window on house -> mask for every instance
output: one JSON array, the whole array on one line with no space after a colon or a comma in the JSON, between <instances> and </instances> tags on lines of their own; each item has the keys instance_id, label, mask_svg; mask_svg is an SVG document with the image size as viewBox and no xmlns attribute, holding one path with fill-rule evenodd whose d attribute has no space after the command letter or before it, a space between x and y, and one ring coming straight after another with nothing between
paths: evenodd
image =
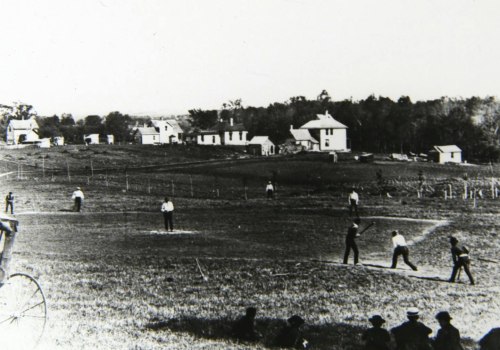
<instances>
[{"instance_id":1,"label":"window on house","mask_svg":"<svg viewBox=\"0 0 500 350\"><path fill-rule=\"evenodd\" d=\"M329 140L325 140L325 147L329 147L330 143L329 144Z\"/></svg>"},{"instance_id":2,"label":"window on house","mask_svg":"<svg viewBox=\"0 0 500 350\"><path fill-rule=\"evenodd\" d=\"M333 135L333 129L330 129L330 135Z\"/></svg>"},{"instance_id":3,"label":"window on house","mask_svg":"<svg viewBox=\"0 0 500 350\"><path fill-rule=\"evenodd\" d=\"M201 135L201 141L204 142L204 135Z\"/></svg>"},{"instance_id":4,"label":"window on house","mask_svg":"<svg viewBox=\"0 0 500 350\"><path fill-rule=\"evenodd\" d=\"M454 157L454 153L452 151L451 156L452 160Z\"/></svg>"},{"instance_id":5,"label":"window on house","mask_svg":"<svg viewBox=\"0 0 500 350\"><path fill-rule=\"evenodd\" d=\"M212 143L215 144L216 142L216 138L214 135L212 138Z\"/></svg>"},{"instance_id":6,"label":"window on house","mask_svg":"<svg viewBox=\"0 0 500 350\"><path fill-rule=\"evenodd\" d=\"M231 132L229 132L229 140L232 141L233 135L233 133Z\"/></svg>"},{"instance_id":7,"label":"window on house","mask_svg":"<svg viewBox=\"0 0 500 350\"><path fill-rule=\"evenodd\" d=\"M240 140L243 140L243 132L240 131L239 134Z\"/></svg>"}]
</instances>

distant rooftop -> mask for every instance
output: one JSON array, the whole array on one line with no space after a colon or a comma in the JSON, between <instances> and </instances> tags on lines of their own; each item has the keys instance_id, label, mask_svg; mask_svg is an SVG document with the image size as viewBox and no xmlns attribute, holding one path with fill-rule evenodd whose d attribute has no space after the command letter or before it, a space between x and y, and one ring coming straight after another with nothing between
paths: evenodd
<instances>
[{"instance_id":1,"label":"distant rooftop","mask_svg":"<svg viewBox=\"0 0 500 350\"><path fill-rule=\"evenodd\" d=\"M333 118L326 110L325 114L317 114L317 118L316 120L312 120L308 122L301 127L301 129L325 129L329 128L338 129L345 129L348 127L334 119Z\"/></svg>"}]
</instances>

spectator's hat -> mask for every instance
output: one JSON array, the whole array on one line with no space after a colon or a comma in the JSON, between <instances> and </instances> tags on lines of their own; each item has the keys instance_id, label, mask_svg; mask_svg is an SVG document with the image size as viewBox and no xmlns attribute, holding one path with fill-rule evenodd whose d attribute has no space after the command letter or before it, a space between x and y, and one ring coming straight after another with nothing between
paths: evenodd
<instances>
[{"instance_id":1,"label":"spectator's hat","mask_svg":"<svg viewBox=\"0 0 500 350\"><path fill-rule=\"evenodd\" d=\"M446 311L442 311L437 314L436 314L435 318L438 320L446 320L448 321L452 319L452 318L448 312Z\"/></svg>"},{"instance_id":2,"label":"spectator's hat","mask_svg":"<svg viewBox=\"0 0 500 350\"><path fill-rule=\"evenodd\" d=\"M382 316L378 314L374 314L369 320L372 324L381 324L385 323L385 321L382 317Z\"/></svg>"},{"instance_id":3,"label":"spectator's hat","mask_svg":"<svg viewBox=\"0 0 500 350\"><path fill-rule=\"evenodd\" d=\"M248 307L246 310L246 315L249 316L255 317L257 310L255 307Z\"/></svg>"},{"instance_id":4,"label":"spectator's hat","mask_svg":"<svg viewBox=\"0 0 500 350\"><path fill-rule=\"evenodd\" d=\"M287 320L287 321L290 325L295 326L299 326L305 323L305 322L301 317L297 315L294 315Z\"/></svg>"},{"instance_id":5,"label":"spectator's hat","mask_svg":"<svg viewBox=\"0 0 500 350\"><path fill-rule=\"evenodd\" d=\"M398 230L397 230L393 230L391 234L394 236L400 233L399 232Z\"/></svg>"},{"instance_id":6,"label":"spectator's hat","mask_svg":"<svg viewBox=\"0 0 500 350\"><path fill-rule=\"evenodd\" d=\"M418 308L414 307L411 307L407 309L407 316L410 317L414 317L419 316L419 312Z\"/></svg>"}]
</instances>

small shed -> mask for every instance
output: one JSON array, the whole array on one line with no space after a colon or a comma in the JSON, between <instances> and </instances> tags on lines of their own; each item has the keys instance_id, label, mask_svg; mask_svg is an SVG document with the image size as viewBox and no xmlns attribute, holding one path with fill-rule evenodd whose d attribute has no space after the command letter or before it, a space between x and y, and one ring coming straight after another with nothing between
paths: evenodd
<instances>
[{"instance_id":1,"label":"small shed","mask_svg":"<svg viewBox=\"0 0 500 350\"><path fill-rule=\"evenodd\" d=\"M429 158L435 162L442 164L447 163L462 163L462 150L458 146L454 145L446 145L442 146L434 146L432 150L429 153Z\"/></svg>"},{"instance_id":2,"label":"small shed","mask_svg":"<svg viewBox=\"0 0 500 350\"><path fill-rule=\"evenodd\" d=\"M53 145L58 146L63 146L64 144L64 137L62 136L55 136L53 139Z\"/></svg>"},{"instance_id":3,"label":"small shed","mask_svg":"<svg viewBox=\"0 0 500 350\"><path fill-rule=\"evenodd\" d=\"M248 150L249 154L267 156L275 154L275 144L270 140L268 136L254 136L248 145Z\"/></svg>"},{"instance_id":4,"label":"small shed","mask_svg":"<svg viewBox=\"0 0 500 350\"><path fill-rule=\"evenodd\" d=\"M99 144L99 134L95 133L97 134L92 134L84 135L84 142L88 145L95 144Z\"/></svg>"},{"instance_id":5,"label":"small shed","mask_svg":"<svg viewBox=\"0 0 500 350\"><path fill-rule=\"evenodd\" d=\"M114 135L108 134L107 137L107 144L109 145L114 144Z\"/></svg>"},{"instance_id":6,"label":"small shed","mask_svg":"<svg viewBox=\"0 0 500 350\"><path fill-rule=\"evenodd\" d=\"M50 148L51 146L51 139L49 138L43 138L35 141L36 146L39 148Z\"/></svg>"}]
</instances>

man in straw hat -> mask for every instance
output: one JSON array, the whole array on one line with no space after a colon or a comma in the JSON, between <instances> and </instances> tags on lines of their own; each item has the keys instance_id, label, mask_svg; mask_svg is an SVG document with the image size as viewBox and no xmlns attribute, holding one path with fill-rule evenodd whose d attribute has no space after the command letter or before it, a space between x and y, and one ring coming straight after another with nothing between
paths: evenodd
<instances>
[{"instance_id":1,"label":"man in straw hat","mask_svg":"<svg viewBox=\"0 0 500 350\"><path fill-rule=\"evenodd\" d=\"M463 246L458 248L458 240L454 237L450 237L449 239L451 246L451 251L453 263L454 264L451 277L450 276L449 282L455 282L456 275L461 268L463 268L467 275L470 281L471 285L475 284L474 280L469 268L470 265L469 252L467 248Z\"/></svg>"},{"instance_id":2,"label":"man in straw hat","mask_svg":"<svg viewBox=\"0 0 500 350\"><path fill-rule=\"evenodd\" d=\"M436 337L433 343L434 350L464 350L460 343L460 334L458 329L454 327L451 323L451 317L449 313L445 311L441 311L435 316L439 323L441 328L439 329Z\"/></svg>"},{"instance_id":3,"label":"man in straw hat","mask_svg":"<svg viewBox=\"0 0 500 350\"><path fill-rule=\"evenodd\" d=\"M390 334L386 329L382 328L382 326L386 321L378 314L374 314L368 321L374 326L366 330L362 335L362 340L365 341L365 350L389 350Z\"/></svg>"},{"instance_id":4,"label":"man in straw hat","mask_svg":"<svg viewBox=\"0 0 500 350\"><path fill-rule=\"evenodd\" d=\"M76 187L78 188L73 192L72 197L72 198L74 201L74 211L80 212L81 211L81 207L83 203L84 197L84 195L80 187Z\"/></svg>"},{"instance_id":5,"label":"man in straw hat","mask_svg":"<svg viewBox=\"0 0 500 350\"><path fill-rule=\"evenodd\" d=\"M396 327L391 329L391 333L394 335L397 345L396 350L430 350L431 348L429 336L433 331L422 323L418 321L419 317L419 309L412 307L407 310L407 315L408 321Z\"/></svg>"}]
</instances>

